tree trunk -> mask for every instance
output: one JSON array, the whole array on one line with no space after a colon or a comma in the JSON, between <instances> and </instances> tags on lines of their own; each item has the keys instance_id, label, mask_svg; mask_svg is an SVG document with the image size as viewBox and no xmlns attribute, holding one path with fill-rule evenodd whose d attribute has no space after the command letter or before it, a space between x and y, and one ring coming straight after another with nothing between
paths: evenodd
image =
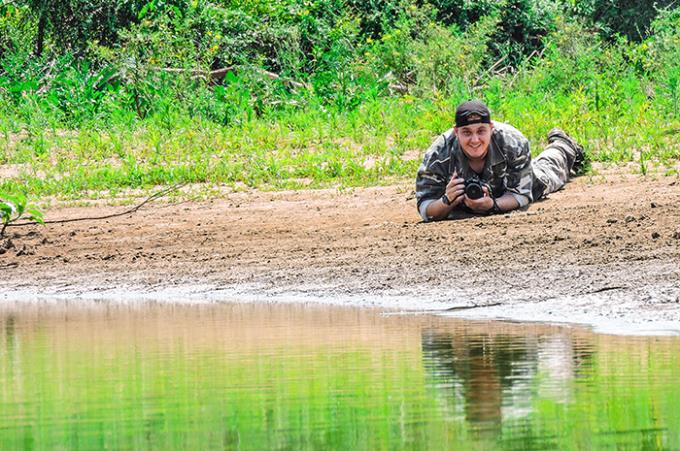
<instances>
[{"instance_id":1,"label":"tree trunk","mask_svg":"<svg viewBox=\"0 0 680 451\"><path fill-rule=\"evenodd\" d=\"M44 48L44 43L45 31L47 23L45 11L41 11L40 18L38 24L37 37L35 49L35 56L37 57L41 56Z\"/></svg>"}]
</instances>

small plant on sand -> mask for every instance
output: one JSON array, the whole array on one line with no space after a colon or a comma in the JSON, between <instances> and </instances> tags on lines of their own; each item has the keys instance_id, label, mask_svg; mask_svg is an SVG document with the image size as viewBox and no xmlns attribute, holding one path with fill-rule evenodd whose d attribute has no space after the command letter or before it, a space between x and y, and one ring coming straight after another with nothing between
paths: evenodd
<instances>
[{"instance_id":1,"label":"small plant on sand","mask_svg":"<svg viewBox=\"0 0 680 451\"><path fill-rule=\"evenodd\" d=\"M25 196L19 194L13 195L7 195L0 192L0 238L4 237L5 229L11 224L21 220L28 221L33 221L40 224L44 223L42 213L34 206L27 204L27 200Z\"/></svg>"}]
</instances>

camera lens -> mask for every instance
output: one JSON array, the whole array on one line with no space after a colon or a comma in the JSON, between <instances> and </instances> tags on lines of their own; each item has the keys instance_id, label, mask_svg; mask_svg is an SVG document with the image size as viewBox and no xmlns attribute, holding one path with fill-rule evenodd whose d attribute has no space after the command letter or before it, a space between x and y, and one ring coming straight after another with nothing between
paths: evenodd
<instances>
[{"instance_id":1,"label":"camera lens","mask_svg":"<svg viewBox=\"0 0 680 451\"><path fill-rule=\"evenodd\" d=\"M482 198L484 194L481 184L477 182L473 182L465 185L465 193L469 199L477 199Z\"/></svg>"}]
</instances>

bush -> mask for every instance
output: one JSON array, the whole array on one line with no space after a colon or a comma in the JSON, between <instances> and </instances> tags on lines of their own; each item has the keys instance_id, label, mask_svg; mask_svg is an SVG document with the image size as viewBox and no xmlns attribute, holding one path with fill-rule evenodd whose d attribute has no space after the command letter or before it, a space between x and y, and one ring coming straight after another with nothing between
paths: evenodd
<instances>
[{"instance_id":1,"label":"bush","mask_svg":"<svg viewBox=\"0 0 680 451\"><path fill-rule=\"evenodd\" d=\"M434 11L426 8L412 9L387 33L366 52L369 69L381 79L392 80L405 89L410 86L413 94L420 96L447 95L454 93L464 96L471 94L476 81L481 77L487 57L486 45L497 24L497 19L493 17L483 18L463 33L459 32L456 27L446 27L439 24L434 20Z\"/></svg>"},{"instance_id":2,"label":"bush","mask_svg":"<svg viewBox=\"0 0 680 451\"><path fill-rule=\"evenodd\" d=\"M40 224L43 224L43 214L34 206L27 204L27 200L25 196L20 194L11 195L0 193L0 239L4 236L6 228L11 224L21 220L30 221L34 221Z\"/></svg>"},{"instance_id":3,"label":"bush","mask_svg":"<svg viewBox=\"0 0 680 451\"><path fill-rule=\"evenodd\" d=\"M484 0L471 2L466 0L433 0L432 4L438 10L437 17L440 22L446 26L455 25L462 30L466 30L484 18L491 16L498 18L498 26L492 34L488 44L494 60L505 57L506 64L514 65L520 62L522 58L542 49L542 38L554 30L554 20L560 9L558 0L506 0L498 1Z\"/></svg>"},{"instance_id":4,"label":"bush","mask_svg":"<svg viewBox=\"0 0 680 451\"><path fill-rule=\"evenodd\" d=\"M656 94L665 107L669 114L676 117L680 107L680 9L669 9L662 11L658 18L651 24L652 35L636 47L641 64L648 73L656 89Z\"/></svg>"},{"instance_id":5,"label":"bush","mask_svg":"<svg viewBox=\"0 0 680 451\"><path fill-rule=\"evenodd\" d=\"M640 91L664 104L667 112L678 108L678 9L664 11L651 26L652 35L639 44L631 44L624 36L603 41L589 23L558 14L568 2L561 0L435 0L419 2L408 0L377 0L365 3L354 0L253 0L229 3L206 0L106 0L102 2L83 0L21 0L0 8L0 94L6 114L15 117L28 129L31 139L41 136L41 128L77 128L87 124L103 128L111 121L132 122L149 118L170 127L175 117L196 116L224 125L244 124L255 118L302 108L345 112L385 96L408 95L433 99L478 97L486 92L490 99L500 99L509 85L538 96L569 95L578 90L593 98L593 107L621 110L612 99L620 100L622 92L632 93L636 84L645 86ZM43 27L45 50L39 57L34 51L41 20L48 20ZM595 14L593 7L605 2L592 0L577 7L579 14ZM227 68L218 79L206 75L210 70ZM73 20L88 16L82 23Z\"/></svg>"},{"instance_id":6,"label":"bush","mask_svg":"<svg viewBox=\"0 0 680 451\"><path fill-rule=\"evenodd\" d=\"M640 41L647 37L653 31L650 27L660 9L669 8L677 4L676 0L585 0L581 1L571 1L567 3L574 13L588 20L590 24L600 31L603 37L612 38L617 34L623 35L630 40Z\"/></svg>"}]
</instances>

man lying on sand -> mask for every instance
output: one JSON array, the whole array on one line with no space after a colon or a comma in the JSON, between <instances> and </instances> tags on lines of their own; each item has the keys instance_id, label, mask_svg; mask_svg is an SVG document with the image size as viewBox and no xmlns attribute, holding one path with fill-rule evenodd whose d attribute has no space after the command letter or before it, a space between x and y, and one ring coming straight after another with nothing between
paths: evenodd
<instances>
[{"instance_id":1,"label":"man lying on sand","mask_svg":"<svg viewBox=\"0 0 680 451\"><path fill-rule=\"evenodd\" d=\"M560 129L555 127L548 134L548 145L538 157L532 161L527 138L512 126L499 122L491 121L489 110L485 104L476 100L462 103L456 110L455 126L437 138L428 150L418 171L416 182L416 194L418 210L425 221L445 219L457 211L479 214L502 213L526 206L531 202L563 187L572 171L577 171L584 161L584 149Z\"/></svg>"}]
</instances>

